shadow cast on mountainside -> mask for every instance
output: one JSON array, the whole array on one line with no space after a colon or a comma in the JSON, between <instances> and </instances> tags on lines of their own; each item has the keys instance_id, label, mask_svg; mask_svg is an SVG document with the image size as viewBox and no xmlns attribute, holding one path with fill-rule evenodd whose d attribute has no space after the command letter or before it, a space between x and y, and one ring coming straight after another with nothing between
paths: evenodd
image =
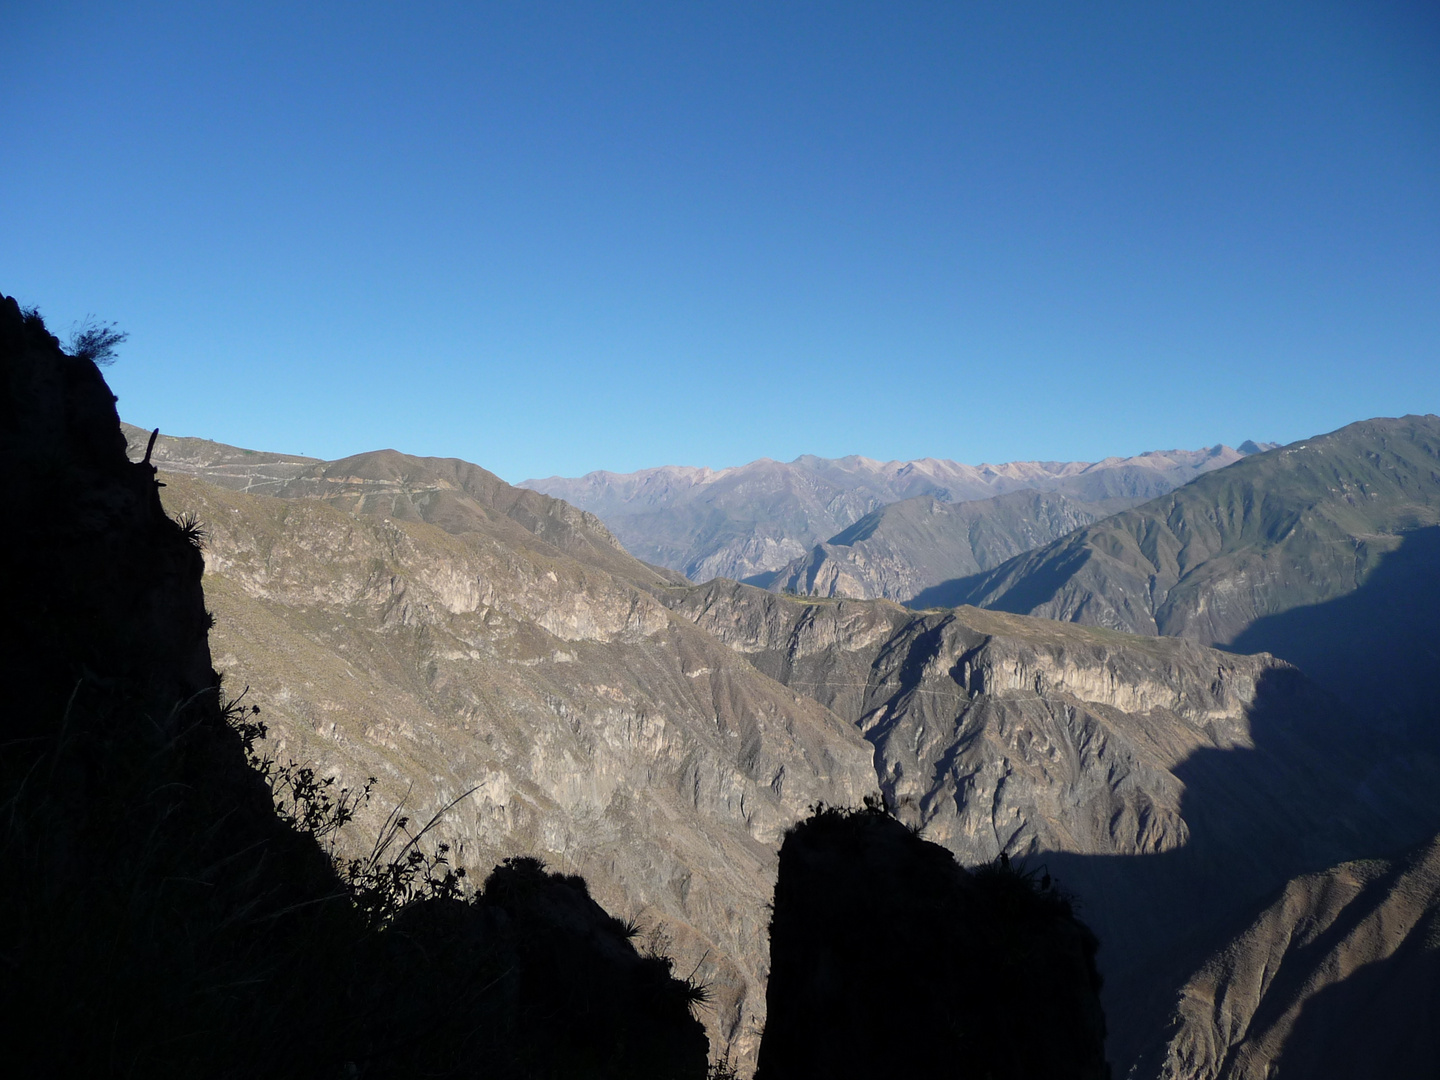
<instances>
[{"instance_id":1,"label":"shadow cast on mountainside","mask_svg":"<svg viewBox=\"0 0 1440 1080\"><path fill-rule=\"evenodd\" d=\"M1049 602L1069 579L1075 569L1089 557L1090 551L1082 546L1068 551L1062 559L1040 565L1042 572L1027 574L1005 593L1003 605L996 605L994 609L1024 614ZM948 608L976 602L978 590L1000 571L998 567L964 577L948 580L922 590L904 604L916 611L934 608ZM1013 561L1025 558L1022 554Z\"/></svg>"},{"instance_id":2,"label":"shadow cast on mountainside","mask_svg":"<svg viewBox=\"0 0 1440 1080\"><path fill-rule=\"evenodd\" d=\"M1277 1058L1279 1075L1310 1076L1342 1076L1355 1080L1396 1080L1400 1078L1434 1076L1440 1059L1440 1026L1434 1022L1440 1011L1440 911L1432 910L1390 957L1358 968L1347 977L1320 990L1305 1003ZM1355 1039L1356 1031L1376 1033L1374 1038Z\"/></svg>"},{"instance_id":3,"label":"shadow cast on mountainside","mask_svg":"<svg viewBox=\"0 0 1440 1080\"><path fill-rule=\"evenodd\" d=\"M1401 534L1398 546L1380 556L1378 563L1354 591L1332 600L1259 618L1223 648L1240 653L1269 652L1298 666L1319 683L1364 713L1382 713L1407 738L1430 749L1440 748L1440 702L1435 681L1440 671L1440 526L1429 526Z\"/></svg>"},{"instance_id":4,"label":"shadow cast on mountainside","mask_svg":"<svg viewBox=\"0 0 1440 1080\"><path fill-rule=\"evenodd\" d=\"M1296 671L1277 667L1262 677L1248 715L1253 746L1196 751L1172 771L1186 785L1180 809L1190 835L1181 847L1153 855L1095 855L1041 850L1026 858L1029 866L1043 865L1077 901L1077 911L1101 940L1098 962L1107 981L1104 994L1111 1035L1110 1058L1120 1076L1168 1023L1180 984L1206 958L1246 926L1263 905L1288 879L1357 858L1387 855L1431 835L1440 824L1440 798L1435 793L1435 762L1427 757L1407 758L1356 722Z\"/></svg>"}]
</instances>

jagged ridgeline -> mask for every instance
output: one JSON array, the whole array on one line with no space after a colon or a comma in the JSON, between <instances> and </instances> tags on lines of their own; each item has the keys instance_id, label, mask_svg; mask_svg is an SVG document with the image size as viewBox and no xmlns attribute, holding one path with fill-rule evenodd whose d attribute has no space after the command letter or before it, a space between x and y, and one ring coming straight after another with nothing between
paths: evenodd
<instances>
[{"instance_id":1,"label":"jagged ridgeline","mask_svg":"<svg viewBox=\"0 0 1440 1080\"><path fill-rule=\"evenodd\" d=\"M765 1022L766 926L782 832L816 801L853 805L878 783L902 820L970 866L1023 855L1076 893L1097 936L1117 1070L1164 1033L1186 972L1156 976L1151 965L1178 952L1217 956L1287 878L1415 842L1434 830L1433 767L1272 656L1237 656L1188 642L972 609L915 613L888 602L794 598L724 581L685 586L619 551L596 519L557 500L512 488L472 464L382 451L328 463L161 435L154 448L172 515L195 514L206 526L206 589L218 666L261 703L284 752L356 781L373 774L424 817L479 784L435 829L484 865L511 852L533 853L580 874L608 910L638 918L713 995L701 1013L715 1049L749 1069ZM134 460L143 457L150 433L130 428ZM1216 1025L1217 1046L1245 1035Z\"/></svg>"},{"instance_id":2,"label":"jagged ridgeline","mask_svg":"<svg viewBox=\"0 0 1440 1080\"><path fill-rule=\"evenodd\" d=\"M162 509L151 464L128 461L112 395L91 360L64 354L37 314L0 302L0 427L14 521L2 540L13 583L0 646L7 698L0 742L0 1027L6 1070L14 1075L271 1076L704 1077L708 1053L694 985L673 976L669 959L636 951L634 929L601 910L578 877L552 874L529 858L499 865L470 900L439 853L400 843L357 873L342 873L317 841L350 799L292 772L290 814L278 814L263 776L246 761L257 717L223 707L210 661L196 527L171 520Z\"/></svg>"},{"instance_id":3,"label":"jagged ridgeline","mask_svg":"<svg viewBox=\"0 0 1440 1080\"><path fill-rule=\"evenodd\" d=\"M828 459L805 455L788 464L765 459L722 470L668 466L624 474L596 471L581 477L524 480L519 486L551 495L600 516L630 552L646 561L680 571L699 583L721 576L762 585L774 574L792 575L785 567L822 541L842 546L848 542L837 536L864 516L890 503L924 497L947 503L986 499L1020 491L1050 492L1114 511L1162 494L1204 472L1225 466L1260 448L1248 442L1238 450L1218 445L1205 450L1156 452L1098 462L1027 462L974 466L938 459L882 462L858 456ZM962 538L943 536L946 524L967 531L963 517L921 530L927 558L902 558L901 574L883 573L866 582L873 590L864 594L895 598L929 570L970 562L972 545ZM1014 505L985 516L1004 531L1013 528ZM1055 514L1051 509L1015 536L1036 528L1042 533ZM989 538L978 537L972 553L982 558L995 548ZM914 531L900 523L899 540L915 540ZM894 552L876 546L882 562Z\"/></svg>"},{"instance_id":4,"label":"jagged ridgeline","mask_svg":"<svg viewBox=\"0 0 1440 1080\"><path fill-rule=\"evenodd\" d=\"M449 850L391 813L368 857L351 857L329 841L356 818L376 781L340 787L313 768L262 757L267 731L255 705L224 702L211 662L201 549L215 525L162 508L149 438L141 461L129 461L110 392L90 358L65 354L38 316L7 298L0 305L1 413L13 504L32 514L4 537L4 552L20 572L2 646L11 701L0 746L3 882L0 892L0 1024L7 1064L26 1074L265 1076L703 1077L726 1074L708 1062L706 1034L696 1014L710 994L653 947L636 950L641 925L608 915L579 876L551 873L534 857L506 858L472 895ZM533 494L516 492L501 516L538 542L539 533L658 590L669 580L636 564L581 520L558 522ZM968 881L950 855L873 810L853 819L885 823L901 841L881 865L854 868L903 903L937 856ZM792 700L784 722L818 729L789 735L786 760L833 757L824 740L864 747L860 736L826 709ZM755 764L767 735L734 715L785 692L738 657L727 684L739 756ZM1074 922L1060 961L1077 958L1083 1011L1099 1054L1092 937ZM729 651L653 600L650 632L673 625L689 665ZM513 488L477 501L424 499L422 508L469 534ZM408 462L384 456L346 466L356 509ZM788 1075L817 1075L824 1033L783 1031L782 1044L802 1055ZM965 903L949 905L978 941L1008 918ZM840 964L828 986L863 995L866 966ZM309 462L262 461L283 482L304 485ZM988 979L1003 957L968 958L952 975ZM560 595L539 597L553 630L575 619ZM788 809L761 804L748 812L778 835ZM1028 965L1045 961L1054 942L1021 934ZM1026 999L1012 990L987 996L989 1007L1025 1013ZM791 921L816 899L792 888L780 908ZM488 473L456 467L456 489L484 488ZM404 625L409 602L403 584L384 607ZM874 875L899 862L901 890ZM826 793L851 793L827 765ZM938 1029L912 1043L945 1050ZM579 613L578 622L592 632L601 612ZM639 591L616 633L626 639ZM983 1008L964 1023L985 1023Z\"/></svg>"}]
</instances>

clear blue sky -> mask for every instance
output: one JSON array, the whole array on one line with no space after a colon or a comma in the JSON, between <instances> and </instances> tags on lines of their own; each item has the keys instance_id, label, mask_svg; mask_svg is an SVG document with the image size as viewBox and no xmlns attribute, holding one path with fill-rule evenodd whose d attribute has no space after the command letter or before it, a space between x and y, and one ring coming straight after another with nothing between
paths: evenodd
<instances>
[{"instance_id":1,"label":"clear blue sky","mask_svg":"<svg viewBox=\"0 0 1440 1080\"><path fill-rule=\"evenodd\" d=\"M934 3L81 4L0 0L0 290L39 307L59 336L89 312L132 334L110 376L125 418L173 433L330 457L383 447L471 459L510 479L672 463L722 465L807 454L963 460L1080 459L1251 438L1290 441L1368 416L1440 411L1440 6L1429 0L1267 3Z\"/></svg>"}]
</instances>

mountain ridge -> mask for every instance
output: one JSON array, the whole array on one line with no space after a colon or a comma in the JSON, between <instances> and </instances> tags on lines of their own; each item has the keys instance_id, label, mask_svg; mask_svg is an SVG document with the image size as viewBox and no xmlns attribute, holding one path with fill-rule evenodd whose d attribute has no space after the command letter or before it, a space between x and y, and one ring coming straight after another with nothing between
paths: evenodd
<instances>
[{"instance_id":1,"label":"mountain ridge","mask_svg":"<svg viewBox=\"0 0 1440 1080\"><path fill-rule=\"evenodd\" d=\"M882 462L856 455L832 460L804 454L788 464L765 459L720 470L685 466L662 466L625 474L596 471L579 478L525 479L518 486L559 497L600 517L628 550L648 563L669 567L698 582L718 576L742 580L776 570L884 504L924 494L955 503L1027 488L1056 491L1084 501L1154 497L1204 472L1244 458L1244 452L1219 444L1198 451L1154 451L1128 458L1111 457L1098 462L1017 462L971 466L936 458Z\"/></svg>"},{"instance_id":2,"label":"mountain ridge","mask_svg":"<svg viewBox=\"0 0 1440 1080\"><path fill-rule=\"evenodd\" d=\"M1245 651L1271 651L1289 658L1352 699L1387 697L1386 681L1421 687L1436 623L1431 601L1437 589L1429 558L1440 534L1440 418L1434 414L1366 420L1248 458L1224 470L1209 473L1159 498L1091 525L986 572L927 590L914 599L920 605L970 604L1152 635L1172 635ZM1359 625L1410 657L1405 665L1388 667L1386 676L1354 683L1339 665ZM1436 712L1413 693L1404 696L1403 706Z\"/></svg>"},{"instance_id":3,"label":"mountain ridge","mask_svg":"<svg viewBox=\"0 0 1440 1080\"><path fill-rule=\"evenodd\" d=\"M462 482L460 465L380 451L338 463L309 463L276 487L291 497L249 494L174 475L163 493L172 512L188 510L210 525L205 578L218 666L253 687L287 752L347 778L374 774L412 781L421 814L485 780L441 837L474 852L525 850L583 872L609 910L641 914L718 992L710 1038L748 1064L755 1048L755 995L764 980L763 912L774 871L773 839L805 802L852 803L867 786L879 787L903 821L973 866L1003 854L1035 858L1084 901L1110 985L1106 1007L1122 1020L1145 1005L1143 992L1126 997L1127 977L1145 957L1174 954L1189 933L1223 947L1218 928L1294 876L1406 842L1433 816L1425 761L1400 770L1390 736L1339 704L1282 660L1210 650L1197 643L979 609L912 611L891 602L789 597L720 579L701 586L665 580L604 540L599 522L553 500Z\"/></svg>"}]
</instances>

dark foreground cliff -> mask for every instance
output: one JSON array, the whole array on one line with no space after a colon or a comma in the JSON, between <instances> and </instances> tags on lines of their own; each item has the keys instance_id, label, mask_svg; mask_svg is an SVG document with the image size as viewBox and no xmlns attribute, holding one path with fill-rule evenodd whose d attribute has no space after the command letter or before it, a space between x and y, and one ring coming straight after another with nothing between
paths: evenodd
<instances>
[{"instance_id":1,"label":"dark foreground cliff","mask_svg":"<svg viewBox=\"0 0 1440 1080\"><path fill-rule=\"evenodd\" d=\"M873 803L862 811L822 809L790 831L782 847L771 929L772 968L768 991L768 1021L755 1080L864 1080L880 1076L943 1076L989 1080L1102 1080L1109 1077L1094 935L1075 917L1069 902L1040 871L1025 873L1004 860L972 870L963 869L946 849L924 840Z\"/></svg>"},{"instance_id":2,"label":"dark foreground cliff","mask_svg":"<svg viewBox=\"0 0 1440 1080\"><path fill-rule=\"evenodd\" d=\"M350 802L320 781L291 780L287 813L277 814L266 780L246 762L256 717L222 705L210 663L197 528L164 514L149 462L129 462L110 392L92 361L64 354L37 315L0 298L0 442L12 522L0 543L12 576L9 610L0 628L0 672L7 697L0 737L0 1060L13 1075L277 1076L700 1077L706 1074L706 1039L692 1012L697 988L672 976L668 960L635 950L632 928L602 911L579 878L548 873L532 859L507 862L471 897L439 852L396 832L392 847L339 871L319 839L343 820Z\"/></svg>"}]
</instances>

